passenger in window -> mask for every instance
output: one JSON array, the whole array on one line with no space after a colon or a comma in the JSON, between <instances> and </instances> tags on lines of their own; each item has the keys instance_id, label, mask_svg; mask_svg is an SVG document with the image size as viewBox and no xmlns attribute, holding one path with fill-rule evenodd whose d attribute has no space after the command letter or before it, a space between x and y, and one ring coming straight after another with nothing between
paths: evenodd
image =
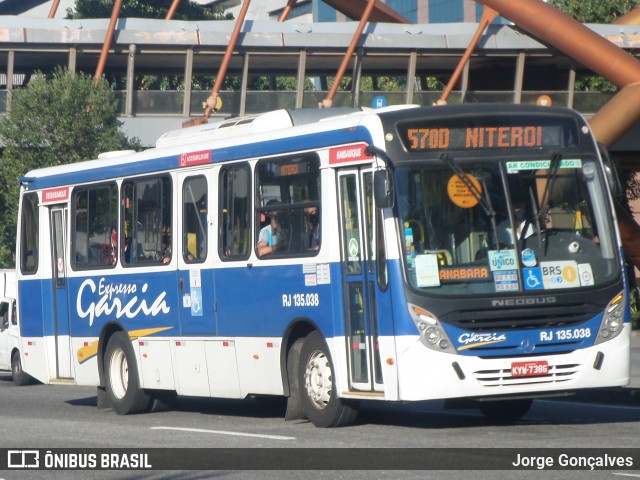
<instances>
[{"instance_id":1,"label":"passenger in window","mask_svg":"<svg viewBox=\"0 0 640 480\"><path fill-rule=\"evenodd\" d=\"M118 240L117 229L112 226L110 236L110 243L103 248L102 259L102 263L107 265L114 266L117 264L118 244Z\"/></svg>"},{"instance_id":2,"label":"passenger in window","mask_svg":"<svg viewBox=\"0 0 640 480\"><path fill-rule=\"evenodd\" d=\"M310 207L305 209L305 225L309 240L308 247L309 250L319 250L320 243L320 229L318 209L317 207Z\"/></svg>"},{"instance_id":3,"label":"passenger in window","mask_svg":"<svg viewBox=\"0 0 640 480\"><path fill-rule=\"evenodd\" d=\"M257 245L257 250L258 256L262 257L262 256L275 253L276 251L285 249L288 243L287 238L287 233L281 224L280 218L281 212L277 210L272 210L268 212L270 217L270 223L261 229ZM274 200L270 200L267 205L272 205L278 202Z\"/></svg>"},{"instance_id":4,"label":"passenger in window","mask_svg":"<svg viewBox=\"0 0 640 480\"><path fill-rule=\"evenodd\" d=\"M170 263L172 254L172 235L170 226L165 226L162 230L162 244L163 248L162 253L162 263L166 264Z\"/></svg>"}]
</instances>

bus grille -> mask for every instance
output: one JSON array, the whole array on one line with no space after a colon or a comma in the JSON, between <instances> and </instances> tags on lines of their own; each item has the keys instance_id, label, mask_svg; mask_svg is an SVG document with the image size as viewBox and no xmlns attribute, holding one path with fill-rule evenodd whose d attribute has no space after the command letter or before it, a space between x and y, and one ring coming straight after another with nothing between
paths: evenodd
<instances>
[{"instance_id":1,"label":"bus grille","mask_svg":"<svg viewBox=\"0 0 640 480\"><path fill-rule=\"evenodd\" d=\"M537 306L535 308L491 309L458 310L441 317L441 321L461 329L472 331L495 331L552 328L575 326L592 319L603 311L602 307L590 304L567 305L547 307Z\"/></svg>"},{"instance_id":2,"label":"bus grille","mask_svg":"<svg viewBox=\"0 0 640 480\"><path fill-rule=\"evenodd\" d=\"M576 376L582 366L578 364L567 364L565 365L549 365L549 370L546 375L530 377L516 377L512 376L510 368L504 369L481 370L473 373L474 377L483 387L494 388L498 387L503 388L513 386L531 385L540 384L557 384L567 382L571 380Z\"/></svg>"}]
</instances>

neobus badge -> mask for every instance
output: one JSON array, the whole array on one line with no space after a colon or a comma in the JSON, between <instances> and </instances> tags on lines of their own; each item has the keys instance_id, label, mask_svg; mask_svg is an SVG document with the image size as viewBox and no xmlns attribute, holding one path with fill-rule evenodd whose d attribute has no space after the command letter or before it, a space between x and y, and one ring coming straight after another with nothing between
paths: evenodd
<instances>
[{"instance_id":1,"label":"neobus badge","mask_svg":"<svg viewBox=\"0 0 640 480\"><path fill-rule=\"evenodd\" d=\"M204 150L202 151L192 152L180 154L179 159L179 167L186 167L212 163L211 162L211 150Z\"/></svg>"},{"instance_id":2,"label":"neobus badge","mask_svg":"<svg viewBox=\"0 0 640 480\"><path fill-rule=\"evenodd\" d=\"M42 203L47 204L64 203L69 201L69 187L59 187L57 188L49 189L42 191Z\"/></svg>"},{"instance_id":3,"label":"neobus badge","mask_svg":"<svg viewBox=\"0 0 640 480\"><path fill-rule=\"evenodd\" d=\"M331 148L329 152L329 160L330 164L344 163L349 162L367 160L373 158L372 156L367 154L365 150L366 150L367 145L363 143L361 144L352 145L344 147Z\"/></svg>"}]
</instances>

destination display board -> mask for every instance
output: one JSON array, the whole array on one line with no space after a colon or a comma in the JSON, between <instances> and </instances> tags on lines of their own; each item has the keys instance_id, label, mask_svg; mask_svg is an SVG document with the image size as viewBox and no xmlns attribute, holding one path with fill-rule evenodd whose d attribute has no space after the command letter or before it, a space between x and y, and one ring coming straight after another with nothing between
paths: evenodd
<instances>
[{"instance_id":1,"label":"destination display board","mask_svg":"<svg viewBox=\"0 0 640 480\"><path fill-rule=\"evenodd\" d=\"M466 119L454 121L450 119L439 121L431 119L399 123L398 129L401 140L405 148L409 151L471 150L488 149L537 149L545 147L571 147L577 143L577 128L574 122L558 119L545 119L528 122L526 118L508 118L503 119L493 117L486 119Z\"/></svg>"}]
</instances>

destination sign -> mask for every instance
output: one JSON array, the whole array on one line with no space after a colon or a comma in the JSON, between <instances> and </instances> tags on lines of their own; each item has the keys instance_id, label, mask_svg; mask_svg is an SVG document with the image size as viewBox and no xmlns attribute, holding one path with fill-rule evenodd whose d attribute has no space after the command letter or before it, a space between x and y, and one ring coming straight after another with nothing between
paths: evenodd
<instances>
[{"instance_id":1,"label":"destination sign","mask_svg":"<svg viewBox=\"0 0 640 480\"><path fill-rule=\"evenodd\" d=\"M498 149L535 149L545 147L564 147L574 145L576 137L574 125L553 123L545 124L516 124L500 125L499 119L492 124L481 124L467 121L456 124L449 120L439 123L433 121L416 123L416 122L402 124L399 129L400 136L406 149L410 151L465 150Z\"/></svg>"}]
</instances>

